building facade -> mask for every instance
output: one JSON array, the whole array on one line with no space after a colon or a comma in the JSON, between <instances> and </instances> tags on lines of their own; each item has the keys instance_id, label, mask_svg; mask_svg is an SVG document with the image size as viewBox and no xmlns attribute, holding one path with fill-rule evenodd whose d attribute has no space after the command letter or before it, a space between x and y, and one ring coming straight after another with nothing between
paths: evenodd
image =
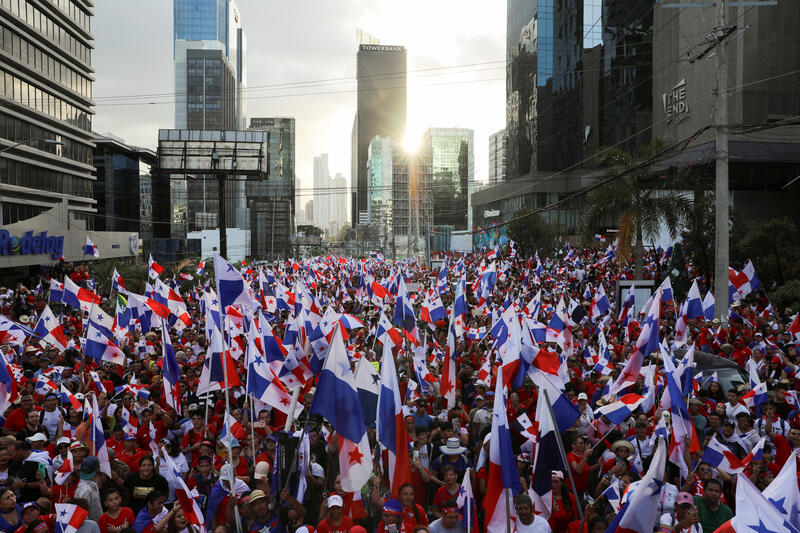
<instances>
[{"instance_id":1,"label":"building facade","mask_svg":"<svg viewBox=\"0 0 800 533\"><path fill-rule=\"evenodd\" d=\"M88 228L94 227L96 209L93 194L94 168L92 164L93 136L91 129L93 111L91 51L93 39L90 26L93 7L92 1L73 0L56 3L12 0L0 0L0 99L4 103L0 108L0 181L2 225L13 224L33 217L67 201L70 217L83 220Z\"/></svg>"},{"instance_id":2,"label":"building facade","mask_svg":"<svg viewBox=\"0 0 800 533\"><path fill-rule=\"evenodd\" d=\"M328 154L322 154L313 158L313 194L314 208L313 217L314 225L325 232L328 228L330 221L330 203L331 179L328 164Z\"/></svg>"},{"instance_id":3,"label":"building facade","mask_svg":"<svg viewBox=\"0 0 800 533\"><path fill-rule=\"evenodd\" d=\"M420 150L430 161L432 169L432 182L433 218L430 225L444 231L462 231L470 228L471 213L469 207L469 195L474 186L474 133L472 129L454 128L430 128L423 133Z\"/></svg>"},{"instance_id":4,"label":"building facade","mask_svg":"<svg viewBox=\"0 0 800 533\"><path fill-rule=\"evenodd\" d=\"M175 129L196 129L187 123L187 115L192 105L197 106L196 98L193 103L190 98L192 83L184 86L185 74L189 67L186 51L194 49L202 50L211 49L222 50L233 74L234 84L232 88L226 88L230 97L235 103L235 125L227 129L246 129L246 103L245 96L247 79L246 56L246 38L244 33L238 8L234 0L173 0L173 54L175 73L174 77L176 98L175 115ZM224 128L208 127L204 129L226 129ZM215 109L210 104L208 109Z\"/></svg>"},{"instance_id":5,"label":"building facade","mask_svg":"<svg viewBox=\"0 0 800 533\"><path fill-rule=\"evenodd\" d=\"M353 226L366 218L369 207L367 162L370 143L375 136L388 136L398 140L405 137L407 101L406 82L407 59L405 47L373 44L361 44L357 54L357 111L353 127L352 138L354 142L351 169L351 178L354 189L354 201L352 207L351 218Z\"/></svg>"},{"instance_id":6,"label":"building facade","mask_svg":"<svg viewBox=\"0 0 800 533\"><path fill-rule=\"evenodd\" d=\"M268 118L251 118L249 128L269 132L268 148L269 158L269 170L266 180L247 181L247 197L250 220L250 253L253 257L274 259L280 257L286 257L290 250L290 237L295 234L295 185L296 181L295 166L295 119L290 117L272 117Z\"/></svg>"},{"instance_id":7,"label":"building facade","mask_svg":"<svg viewBox=\"0 0 800 533\"><path fill-rule=\"evenodd\" d=\"M506 176L505 142L506 142L505 128L489 136L488 161L488 184L495 184L506 180Z\"/></svg>"},{"instance_id":8,"label":"building facade","mask_svg":"<svg viewBox=\"0 0 800 533\"><path fill-rule=\"evenodd\" d=\"M94 184L94 194L98 215L94 226L97 231L120 231L137 232L142 240L147 241L153 238L153 227L156 222L153 217L153 188L151 168L156 162L156 154L151 150L126 144L122 139L109 134L95 136L94 164L97 178Z\"/></svg>"}]
</instances>

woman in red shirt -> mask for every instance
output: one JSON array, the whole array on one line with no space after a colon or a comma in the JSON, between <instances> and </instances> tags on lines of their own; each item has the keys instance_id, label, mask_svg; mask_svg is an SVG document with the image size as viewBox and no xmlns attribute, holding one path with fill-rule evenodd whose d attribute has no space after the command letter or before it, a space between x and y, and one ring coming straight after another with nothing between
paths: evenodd
<instances>
[{"instance_id":1,"label":"woman in red shirt","mask_svg":"<svg viewBox=\"0 0 800 533\"><path fill-rule=\"evenodd\" d=\"M600 467L602 464L599 460L593 465L588 465L587 462L590 454L585 452L585 447L586 441L582 436L578 436L572 443L572 451L566 455L572 474L572 478L575 484L576 491L579 495L585 493L588 487L588 481L590 472Z\"/></svg>"},{"instance_id":2,"label":"woman in red shirt","mask_svg":"<svg viewBox=\"0 0 800 533\"><path fill-rule=\"evenodd\" d=\"M577 510L577 505L573 496L564 482L564 473L559 470L554 470L551 477L552 483L552 509L550 517L548 521L552 531L566 531L570 522L576 519L578 515Z\"/></svg>"},{"instance_id":3,"label":"woman in red shirt","mask_svg":"<svg viewBox=\"0 0 800 533\"><path fill-rule=\"evenodd\" d=\"M131 508L121 506L122 498L119 488L112 487L106 490L103 502L106 508L106 512L98 518L98 523L101 533L119 533L121 530L132 526L135 520L134 514Z\"/></svg>"}]
</instances>

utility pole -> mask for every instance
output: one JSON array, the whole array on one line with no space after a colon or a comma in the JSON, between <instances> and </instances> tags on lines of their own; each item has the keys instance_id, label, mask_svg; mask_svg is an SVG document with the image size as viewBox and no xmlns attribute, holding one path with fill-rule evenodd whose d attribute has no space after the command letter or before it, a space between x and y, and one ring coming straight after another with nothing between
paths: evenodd
<instances>
[{"instance_id":1,"label":"utility pole","mask_svg":"<svg viewBox=\"0 0 800 533\"><path fill-rule=\"evenodd\" d=\"M737 26L727 26L726 9L730 7L753 7L778 5L776 0L720 0L716 2L678 2L661 4L661 8L679 8L718 7L717 24L706 39L707 47L696 56L690 54L690 61L694 62L714 52L715 62L715 89L714 93L715 109L714 117L715 133L715 255L714 284L715 314L722 321L726 321L728 316L729 284L728 270L730 261L729 248L729 160L728 134L725 130L728 124L728 84L727 45L732 35L741 33L746 27L737 32Z\"/></svg>"},{"instance_id":2,"label":"utility pole","mask_svg":"<svg viewBox=\"0 0 800 533\"><path fill-rule=\"evenodd\" d=\"M715 65L716 75L715 115L715 226L716 230L715 249L715 312L720 321L727 321L729 297L729 282L728 269L730 261L729 254L729 182L728 153L728 136L725 130L728 122L727 91L728 83L727 51L725 39L729 33L726 28L726 7L725 0L720 0L718 22L718 29L721 33L715 31L716 43Z\"/></svg>"}]
</instances>

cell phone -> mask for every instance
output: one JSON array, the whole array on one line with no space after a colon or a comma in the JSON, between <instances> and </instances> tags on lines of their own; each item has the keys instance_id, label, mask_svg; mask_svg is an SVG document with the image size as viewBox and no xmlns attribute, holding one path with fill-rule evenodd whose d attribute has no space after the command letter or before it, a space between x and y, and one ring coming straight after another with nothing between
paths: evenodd
<instances>
[{"instance_id":1,"label":"cell phone","mask_svg":"<svg viewBox=\"0 0 800 533\"><path fill-rule=\"evenodd\" d=\"M47 476L47 472L46 467L44 463L37 463L38 471L42 479L46 478Z\"/></svg>"}]
</instances>

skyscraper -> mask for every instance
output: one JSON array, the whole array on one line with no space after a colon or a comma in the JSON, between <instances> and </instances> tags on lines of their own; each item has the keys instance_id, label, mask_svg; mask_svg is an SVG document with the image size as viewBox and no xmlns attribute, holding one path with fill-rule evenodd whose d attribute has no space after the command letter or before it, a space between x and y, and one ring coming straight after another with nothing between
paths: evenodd
<instances>
[{"instance_id":1,"label":"skyscraper","mask_svg":"<svg viewBox=\"0 0 800 533\"><path fill-rule=\"evenodd\" d=\"M294 234L295 224L295 119L290 117L273 117L269 118L251 118L249 128L269 132L268 152L269 169L266 181L248 181L246 185L251 234L251 253L254 257L273 258L280 256L285 257L290 251L290 236Z\"/></svg>"},{"instance_id":2,"label":"skyscraper","mask_svg":"<svg viewBox=\"0 0 800 533\"><path fill-rule=\"evenodd\" d=\"M368 211L368 196L367 192L368 180L367 164L369 145L375 136L387 136L401 140L405 137L407 100L406 87L406 77L407 63L405 47L373 44L360 44L357 56L357 110L352 137L356 144L353 149L352 173L351 177L355 191L355 196L351 216L353 226L362 218L366 218Z\"/></svg>"},{"instance_id":3,"label":"skyscraper","mask_svg":"<svg viewBox=\"0 0 800 533\"><path fill-rule=\"evenodd\" d=\"M188 98L193 87L197 86L200 80L196 77L203 72L195 70L193 80L187 80L188 61L186 50L222 50L234 79L234 87L225 87L226 96L235 102L234 113L234 126L228 129L246 129L246 114L244 94L246 87L246 40L242 27L238 8L233 0L173 0L174 24L174 41L173 46L175 75L174 79L176 96L175 121L175 128L194 128L187 125L187 116L191 110L215 109L216 101L202 102ZM212 127L196 129L218 129ZM181 46L180 41L188 41ZM205 94L198 90L196 94Z\"/></svg>"},{"instance_id":4,"label":"skyscraper","mask_svg":"<svg viewBox=\"0 0 800 533\"><path fill-rule=\"evenodd\" d=\"M22 2L3 0L0 4L0 41L4 54L0 63L0 146L0 178L3 187L0 208L0 227L29 219L68 200L69 216L85 221L90 230L94 221L93 177L92 88L94 70L91 65L93 3L88 0L69 0L57 2Z\"/></svg>"},{"instance_id":5,"label":"skyscraper","mask_svg":"<svg viewBox=\"0 0 800 533\"><path fill-rule=\"evenodd\" d=\"M489 136L488 165L488 181L490 185L500 182L505 181L506 177L506 158L505 151L506 147L505 130L503 129Z\"/></svg>"},{"instance_id":6,"label":"skyscraper","mask_svg":"<svg viewBox=\"0 0 800 533\"><path fill-rule=\"evenodd\" d=\"M507 64L506 87L507 104L506 143L506 170L508 179L513 180L537 170L561 170L582 160L582 55L584 43L584 1L592 14L596 12L596 0L565 2L553 0L508 0L507 23Z\"/></svg>"},{"instance_id":7,"label":"skyscraper","mask_svg":"<svg viewBox=\"0 0 800 533\"><path fill-rule=\"evenodd\" d=\"M324 231L327 230L330 222L330 195L331 183L330 174L328 166L328 154L322 154L313 158L313 175L314 225Z\"/></svg>"},{"instance_id":8,"label":"skyscraper","mask_svg":"<svg viewBox=\"0 0 800 533\"><path fill-rule=\"evenodd\" d=\"M348 194L347 181L341 173L337 173L331 181L330 207L331 217L331 234L332 238L336 237L344 226L350 222L348 215Z\"/></svg>"},{"instance_id":9,"label":"skyscraper","mask_svg":"<svg viewBox=\"0 0 800 533\"><path fill-rule=\"evenodd\" d=\"M443 231L458 231L470 229L469 195L474 183L474 130L459 128L430 128L423 133L420 151L430 159L432 179L433 217L429 222L433 226L442 227Z\"/></svg>"}]
</instances>

